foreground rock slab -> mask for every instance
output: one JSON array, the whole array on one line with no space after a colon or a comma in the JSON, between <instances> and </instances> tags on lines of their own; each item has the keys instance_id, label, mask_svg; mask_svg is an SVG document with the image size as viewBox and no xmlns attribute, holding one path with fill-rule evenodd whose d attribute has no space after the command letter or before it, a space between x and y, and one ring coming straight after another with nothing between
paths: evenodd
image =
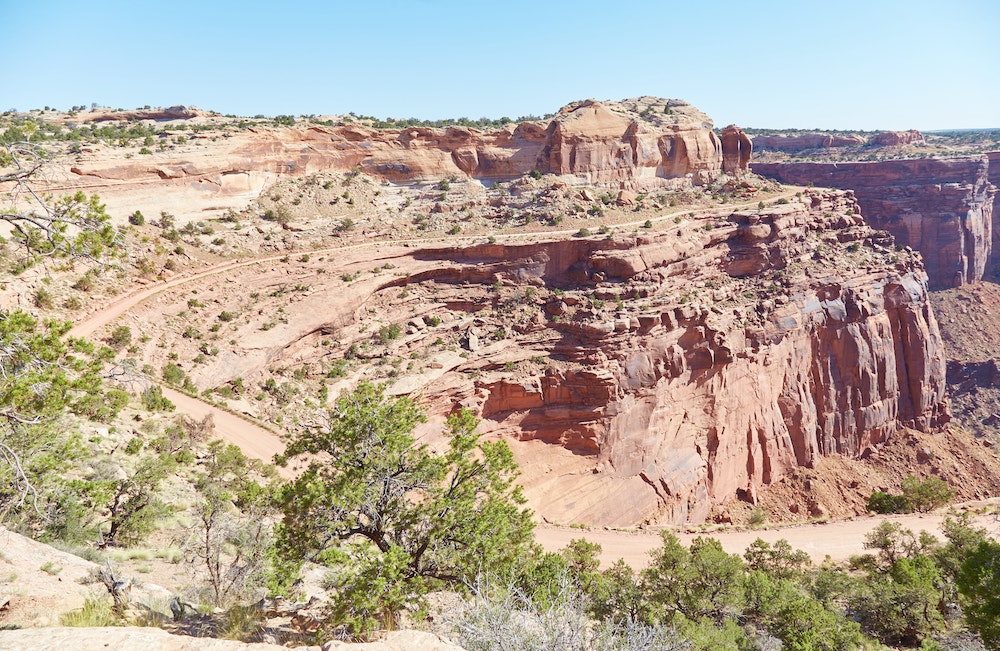
<instances>
[{"instance_id":1,"label":"foreground rock slab","mask_svg":"<svg viewBox=\"0 0 1000 651\"><path fill-rule=\"evenodd\" d=\"M160 651L288 651L287 647L272 644L244 643L237 641L172 635L163 630L154 628L120 627L104 627L82 628L59 627L51 628L26 629L0 632L0 651L57 651L103 649L113 649L117 651L149 651L153 649ZM318 651L319 647L296 647L300 651Z\"/></svg>"}]
</instances>

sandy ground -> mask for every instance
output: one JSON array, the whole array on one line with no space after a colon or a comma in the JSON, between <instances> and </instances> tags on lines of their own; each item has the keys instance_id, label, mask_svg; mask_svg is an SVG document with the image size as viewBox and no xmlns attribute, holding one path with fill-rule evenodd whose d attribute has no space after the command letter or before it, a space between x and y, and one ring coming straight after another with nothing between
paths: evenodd
<instances>
[{"instance_id":1,"label":"sandy ground","mask_svg":"<svg viewBox=\"0 0 1000 651\"><path fill-rule=\"evenodd\" d=\"M828 555L832 561L846 561L853 555L864 553L864 537L883 521L889 520L915 532L926 531L943 539L940 526L946 516L942 513L863 517L824 523L806 524L757 530L724 530L701 534L677 533L678 537L685 546L700 534L718 539L728 553L742 554L749 545L759 537L770 544L784 538L795 548L807 552L815 563L822 562ZM661 545L660 530L626 531L596 529L592 530L542 525L536 529L536 538L547 550L554 551L566 546L571 540L582 538L602 546L600 559L604 567L620 558L636 569L648 565L650 551ZM1000 532L1000 527L994 515L974 517L975 524L985 528L995 536Z\"/></svg>"}]
</instances>

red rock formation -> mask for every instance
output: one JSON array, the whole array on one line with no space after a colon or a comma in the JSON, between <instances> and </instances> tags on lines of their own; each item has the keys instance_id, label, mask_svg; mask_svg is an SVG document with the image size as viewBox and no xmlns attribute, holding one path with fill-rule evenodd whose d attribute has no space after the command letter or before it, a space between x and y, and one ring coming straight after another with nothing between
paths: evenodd
<instances>
[{"instance_id":1,"label":"red rock formation","mask_svg":"<svg viewBox=\"0 0 1000 651\"><path fill-rule=\"evenodd\" d=\"M722 168L724 173L732 175L738 175L746 172L751 158L752 150L752 141L737 125L729 125L722 130L721 137L723 156Z\"/></svg>"},{"instance_id":2,"label":"red rock formation","mask_svg":"<svg viewBox=\"0 0 1000 651\"><path fill-rule=\"evenodd\" d=\"M304 175L324 171L345 171L358 167L368 174L398 181L465 175L488 181L508 180L535 170L574 177L583 182L609 184L632 189L654 187L688 177L698 183L717 177L723 167L723 143L715 136L710 119L691 105L675 100L640 98L626 104L583 101L564 107L548 124L528 122L485 132L466 127L379 129L350 124L332 127L250 129L202 151L158 152L152 158L124 163L81 155L71 169L75 175L134 183L183 175L188 183L222 186L221 179L227 175L254 174ZM745 169L749 154L749 140L734 131L730 169L734 173ZM144 115L149 119L170 119L184 107ZM111 113L94 119L118 119L138 113Z\"/></svg>"},{"instance_id":3,"label":"red rock formation","mask_svg":"<svg viewBox=\"0 0 1000 651\"><path fill-rule=\"evenodd\" d=\"M867 140L863 136L857 135L849 135L843 136L820 133L805 133L807 134L787 135L776 134L772 135L758 135L754 137L753 142L758 149L765 150L774 150L786 152L796 152L811 149L833 148L859 146L866 144Z\"/></svg>"},{"instance_id":4,"label":"red rock formation","mask_svg":"<svg viewBox=\"0 0 1000 651\"><path fill-rule=\"evenodd\" d=\"M989 162L985 155L966 158L906 160L850 163L781 163L753 164L753 171L786 183L852 189L867 220L876 228L889 230L900 244L909 246L922 252L932 289L941 289L981 280L994 248L993 205L996 188L988 179Z\"/></svg>"},{"instance_id":5,"label":"red rock formation","mask_svg":"<svg viewBox=\"0 0 1000 651\"><path fill-rule=\"evenodd\" d=\"M129 111L120 111L90 114L85 114L81 116L86 122L145 120L163 121L189 119L209 114L196 108L183 106L172 106L174 107L151 109L141 109Z\"/></svg>"},{"instance_id":6,"label":"red rock formation","mask_svg":"<svg viewBox=\"0 0 1000 651\"><path fill-rule=\"evenodd\" d=\"M869 140L869 144L879 146L901 146L924 142L924 137L922 133L916 130L910 130L906 131L891 131L881 132L873 136Z\"/></svg>"},{"instance_id":7,"label":"red rock formation","mask_svg":"<svg viewBox=\"0 0 1000 651\"><path fill-rule=\"evenodd\" d=\"M413 255L428 264L428 272L390 282L392 287L433 285L432 301L453 305L480 305L492 295L491 285L533 287L542 292L537 308L521 296L523 320L508 313L494 325L486 310L475 312L484 332L504 326L503 349L542 352L552 362L541 369L513 376L503 371L500 343L484 353L476 346L463 368L474 375L451 374L420 389L428 402L447 412L456 401L477 408L491 431L526 442L544 442L594 460L592 474L551 477L531 468L531 453L519 448L532 505L546 518L623 526L643 521L680 522L705 520L714 504L741 497L753 500L759 487L777 481L797 466L811 466L822 454L854 457L891 436L901 424L929 431L947 421L944 357L937 325L927 301L926 278L917 255L894 251L892 236L865 226L849 193L812 190L800 201L759 212L733 214L710 229L684 228L627 239L580 239L516 246L496 244L422 251Z\"/></svg>"},{"instance_id":8,"label":"red rock formation","mask_svg":"<svg viewBox=\"0 0 1000 651\"><path fill-rule=\"evenodd\" d=\"M986 154L989 164L988 172L987 176L990 183L997 188L1000 188L1000 152L990 152ZM1000 261L997 260L998 255L993 255L988 265L988 273L995 277L1000 277ZM994 228L992 233L993 241L992 251L1000 253L1000 229ZM994 200L992 214L1000 217L1000 190L994 193Z\"/></svg>"}]
</instances>

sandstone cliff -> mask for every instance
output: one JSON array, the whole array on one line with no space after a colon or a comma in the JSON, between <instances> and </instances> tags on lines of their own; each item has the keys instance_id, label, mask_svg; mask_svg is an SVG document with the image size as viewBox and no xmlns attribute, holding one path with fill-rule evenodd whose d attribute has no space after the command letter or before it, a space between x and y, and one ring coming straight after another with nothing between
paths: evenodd
<instances>
[{"instance_id":1,"label":"sandstone cliff","mask_svg":"<svg viewBox=\"0 0 1000 651\"><path fill-rule=\"evenodd\" d=\"M842 136L822 133L805 133L807 134L785 135L781 134L767 135L758 135L754 137L754 142L759 149L770 149L787 152L796 152L811 149L818 149L860 146L864 145L868 141L861 135L846 135Z\"/></svg>"},{"instance_id":2,"label":"sandstone cliff","mask_svg":"<svg viewBox=\"0 0 1000 651\"><path fill-rule=\"evenodd\" d=\"M795 153L807 150L869 146L882 147L896 147L924 142L923 134L915 129L907 131L891 131L879 132L869 137L862 134L801 133L792 135L778 134L762 134L754 137L754 142L759 149Z\"/></svg>"},{"instance_id":3,"label":"sandstone cliff","mask_svg":"<svg viewBox=\"0 0 1000 651\"><path fill-rule=\"evenodd\" d=\"M465 390L484 418L505 434L559 445L596 461L595 472L568 485L564 478L545 477L534 492L540 511L583 522L630 524L648 519L668 522L703 521L714 504L739 497L754 501L758 487L775 482L796 466L811 466L821 455L838 454L854 457L891 436L900 423L927 430L946 422L943 350L935 321L927 303L924 275L917 259L886 265L891 238L863 226L853 204L842 194L812 195L808 203L752 214L736 214L703 236L670 233L610 243L600 241L566 242L520 248L494 247L433 252L439 259L484 265L505 282L533 283L550 287L592 285L596 295L620 302L610 313L594 307L594 302L550 298L544 309L563 318L528 330L520 344L533 349L541 344L558 363L519 379L488 372ZM628 305L641 295L659 297L643 305ZM593 502L585 497L600 484L601 499ZM855 261L842 252L857 248Z\"/></svg>"},{"instance_id":4,"label":"sandstone cliff","mask_svg":"<svg viewBox=\"0 0 1000 651\"><path fill-rule=\"evenodd\" d=\"M752 165L755 172L789 184L825 186L853 190L867 220L876 228L889 230L899 243L917 249L923 254L931 289L943 289L982 279L994 249L993 206L996 189L989 179L989 159L984 155L965 158L906 160L848 163L759 163Z\"/></svg>"},{"instance_id":5,"label":"sandstone cliff","mask_svg":"<svg viewBox=\"0 0 1000 651\"><path fill-rule=\"evenodd\" d=\"M893 131L881 132L871 137L868 142L873 145L880 146L887 146L892 147L909 145L924 142L924 138L922 133L916 130L909 130L905 131Z\"/></svg>"},{"instance_id":6,"label":"sandstone cliff","mask_svg":"<svg viewBox=\"0 0 1000 651\"><path fill-rule=\"evenodd\" d=\"M1000 188L1000 152L990 152L986 154L989 164L987 176L990 183L996 188ZM988 272L995 277L1000 277L1000 263L998 263L997 256L993 255L990 260ZM1000 229L993 229L992 251L1000 252ZM992 213L994 215L1000 216L1000 191L995 191Z\"/></svg>"},{"instance_id":7,"label":"sandstone cliff","mask_svg":"<svg viewBox=\"0 0 1000 651\"><path fill-rule=\"evenodd\" d=\"M68 185L99 188L101 196L115 205L117 194L128 193L132 202L147 184L156 184L158 193L187 193L187 202L203 208L225 206L227 198L249 199L278 177L358 169L369 175L396 182L464 176L488 182L509 180L536 171L560 175L575 183L602 184L619 189L641 189L706 182L724 171L734 175L746 172L751 142L738 128L730 127L724 140L715 135L709 117L684 101L644 97L615 103L588 100L564 106L549 122L524 122L488 132L466 127L377 129L343 121L339 126L277 127L254 126L244 130L227 131L222 139L212 129L188 134L189 143L122 161L120 151L84 149L69 164ZM137 116L152 119L183 112L181 107ZM116 119L126 114L111 113L94 119Z\"/></svg>"},{"instance_id":8,"label":"sandstone cliff","mask_svg":"<svg viewBox=\"0 0 1000 651\"><path fill-rule=\"evenodd\" d=\"M925 277L918 254L895 250L891 235L866 226L849 192L811 190L788 202L759 210L666 220L643 234L567 238L521 244L495 243L443 248L396 247L313 261L324 273L295 272L308 291L283 298L273 287L290 282L285 268L247 270L212 309L245 311L247 322L225 332L244 347L209 359L190 371L198 386L217 386L240 376L248 387L263 384L270 369L339 367L345 374L329 391L390 371L392 393L419 395L432 417L426 436L433 437L443 416L463 404L481 416L488 434L512 441L532 507L547 520L627 526L641 522L701 522L717 504L740 498L753 501L759 489L828 454L857 457L905 425L931 431L949 418L944 400L944 363L937 325L927 303ZM176 311L167 295L143 309ZM372 336L394 323L400 335L394 339ZM186 345L179 329L165 347ZM276 311L288 317L276 325Z\"/></svg>"}]
</instances>

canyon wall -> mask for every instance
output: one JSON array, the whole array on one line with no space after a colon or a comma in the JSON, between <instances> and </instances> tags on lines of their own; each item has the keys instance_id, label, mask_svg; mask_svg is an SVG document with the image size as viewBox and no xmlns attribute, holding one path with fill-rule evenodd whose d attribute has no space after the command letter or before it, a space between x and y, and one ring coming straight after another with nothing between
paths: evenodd
<instances>
[{"instance_id":1,"label":"canyon wall","mask_svg":"<svg viewBox=\"0 0 1000 651\"><path fill-rule=\"evenodd\" d=\"M588 100L564 106L551 120L511 124L488 132L468 127L379 129L343 121L338 126L276 127L255 126L241 130L225 129L222 139L214 129L186 132L187 144L123 160L119 151L85 147L66 164L70 173L64 181L76 186L96 187L113 202L116 193L141 191L143 185L155 183L159 192L171 188L196 191L190 199L214 207L223 198L257 192L280 176L301 176L358 169L372 176L400 183L466 175L486 182L505 181L536 171L564 176L566 181L635 190L674 185L707 182L724 172L735 175L747 171L751 142L738 128L730 126L721 140L715 133L710 118L684 101L645 97L611 103ZM173 109L148 114L150 120L172 113ZM116 119L117 114L99 118Z\"/></svg>"},{"instance_id":2,"label":"canyon wall","mask_svg":"<svg viewBox=\"0 0 1000 651\"><path fill-rule=\"evenodd\" d=\"M964 158L899 160L848 163L754 163L753 171L788 184L821 186L853 190L865 217L874 227L890 231L898 243L919 250L923 256L931 289L943 289L982 279L991 259L995 234L993 224L995 188L989 177L989 158L985 155Z\"/></svg>"},{"instance_id":3,"label":"canyon wall","mask_svg":"<svg viewBox=\"0 0 1000 651\"><path fill-rule=\"evenodd\" d=\"M759 149L783 151L792 153L805 150L859 146L866 144L867 140L861 135L836 135L820 133L805 133L807 134L787 135L778 134L770 135L758 135L753 137L754 143Z\"/></svg>"},{"instance_id":4,"label":"canyon wall","mask_svg":"<svg viewBox=\"0 0 1000 651\"><path fill-rule=\"evenodd\" d=\"M924 142L923 134L915 129L907 131L888 131L876 133L870 137L860 134L801 133L792 135L778 134L762 134L755 136L753 140L759 149L795 153L807 150L820 149L858 147L867 145L881 147L895 147Z\"/></svg>"},{"instance_id":5,"label":"canyon wall","mask_svg":"<svg viewBox=\"0 0 1000 651\"><path fill-rule=\"evenodd\" d=\"M548 520L622 526L645 522L702 522L715 505L736 499L755 501L758 489L830 453L856 458L892 436L901 425L930 431L947 421L944 357L937 324L927 302L926 279L918 254L895 251L891 235L865 225L849 192L811 190L789 204L689 221L645 235L583 238L519 245L494 244L414 251L391 259L396 277L376 287L339 288L340 296L355 290L361 303L351 310L409 324L408 337L390 354L411 359L450 327L465 351L432 357L434 372L398 379L391 392L420 394L431 414L445 414L462 404L482 416L486 433L512 441L532 507ZM306 332L332 332L343 348L372 336L360 328L354 341L340 321L328 328L312 322ZM308 339L300 350L317 350Z\"/></svg>"},{"instance_id":6,"label":"canyon wall","mask_svg":"<svg viewBox=\"0 0 1000 651\"><path fill-rule=\"evenodd\" d=\"M986 154L989 166L987 175L990 183L997 189L994 194L992 214L1000 218L1000 151L995 152L990 152ZM991 277L996 278L1000 278L1000 229L994 228L992 232L993 239L991 253L996 252L992 255L988 265L987 274Z\"/></svg>"}]
</instances>

